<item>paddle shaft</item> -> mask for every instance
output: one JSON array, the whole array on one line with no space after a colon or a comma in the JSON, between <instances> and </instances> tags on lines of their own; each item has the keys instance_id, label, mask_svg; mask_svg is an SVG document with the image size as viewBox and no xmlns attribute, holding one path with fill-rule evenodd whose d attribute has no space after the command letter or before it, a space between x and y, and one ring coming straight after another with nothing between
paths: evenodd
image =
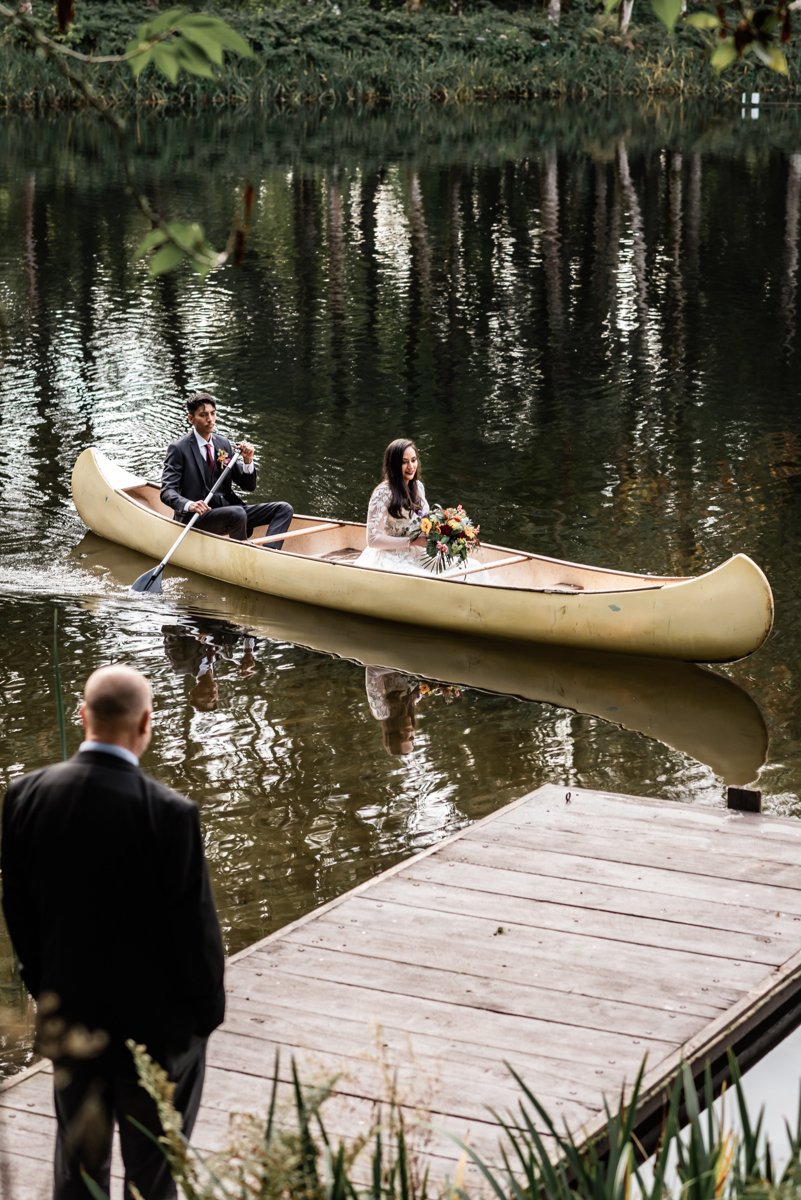
<instances>
[{"instance_id":1,"label":"paddle shaft","mask_svg":"<svg viewBox=\"0 0 801 1200\"><path fill-rule=\"evenodd\" d=\"M147 591L158 579L164 568L189 532L202 514L196 511L171 548L154 570L138 578L132 586L133 590ZM214 495L220 487L241 455L240 449L236 449L230 460L206 496L203 502L208 505ZM147 580L141 587L137 587L143 580Z\"/></svg>"}]
</instances>

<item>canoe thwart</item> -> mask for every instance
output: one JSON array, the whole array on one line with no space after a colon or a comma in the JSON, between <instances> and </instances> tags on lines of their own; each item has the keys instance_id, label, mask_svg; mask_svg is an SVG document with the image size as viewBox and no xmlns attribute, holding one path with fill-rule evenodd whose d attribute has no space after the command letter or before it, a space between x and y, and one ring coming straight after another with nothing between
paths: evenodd
<instances>
[{"instance_id":1,"label":"canoe thwart","mask_svg":"<svg viewBox=\"0 0 801 1200\"><path fill-rule=\"evenodd\" d=\"M462 575L474 574L523 561L529 560L530 556L526 554L519 554L495 560L485 564L471 564L463 568Z\"/></svg>"},{"instance_id":2,"label":"canoe thwart","mask_svg":"<svg viewBox=\"0 0 801 1200\"><path fill-rule=\"evenodd\" d=\"M270 535L259 538L249 539L247 545L256 546L268 545L275 542L310 534L339 527L337 522L329 522L289 531L280 534Z\"/></svg>"}]
</instances>

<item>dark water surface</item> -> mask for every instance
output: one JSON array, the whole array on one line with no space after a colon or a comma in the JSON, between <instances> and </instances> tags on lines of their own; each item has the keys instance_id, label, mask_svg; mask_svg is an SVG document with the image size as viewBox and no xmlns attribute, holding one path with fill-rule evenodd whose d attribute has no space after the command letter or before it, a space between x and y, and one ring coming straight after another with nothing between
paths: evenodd
<instances>
[{"instance_id":1,"label":"dark water surface","mask_svg":"<svg viewBox=\"0 0 801 1200\"><path fill-rule=\"evenodd\" d=\"M801 115L776 109L744 121L738 109L703 115L666 107L633 112L492 110L394 114L226 115L207 120L143 116L136 128L142 186L171 215L193 215L221 245L247 182L257 195L245 261L200 283L189 271L154 281L131 253L146 229L123 186L111 140L94 119L0 121L0 698L0 783L58 756L53 657L55 615L71 751L81 739L74 715L84 677L98 665L123 658L151 676L157 704L156 732L144 766L199 802L228 950L232 952L545 781L721 806L727 783L761 787L766 811L801 816L798 676L801 634L796 596L801 535L798 248L801 189ZM384 628L259 598L176 573L160 598L132 597L126 587L148 563L85 533L70 500L69 471L89 443L134 469L157 477L165 444L182 430L181 396L200 385L218 394L221 429L258 445L262 497L291 499L299 511L362 520L386 442L402 433L418 440L429 496L468 507L488 540L607 566L669 574L697 573L744 549L767 571L778 604L774 636L755 657L717 672L476 646L453 634ZM418 702L414 753L391 755L367 702L364 662L461 687L432 689ZM0 1075L29 1060L28 1013L6 941L0 940Z\"/></svg>"}]
</instances>

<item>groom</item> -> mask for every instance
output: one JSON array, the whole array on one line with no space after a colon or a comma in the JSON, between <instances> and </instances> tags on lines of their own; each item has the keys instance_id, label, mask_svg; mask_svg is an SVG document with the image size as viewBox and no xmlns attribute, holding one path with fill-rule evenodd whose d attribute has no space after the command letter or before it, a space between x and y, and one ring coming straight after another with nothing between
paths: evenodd
<instances>
[{"instance_id":1,"label":"groom","mask_svg":"<svg viewBox=\"0 0 801 1200\"><path fill-rule=\"evenodd\" d=\"M248 442L238 442L241 457L207 505L205 498L234 452L229 440L216 433L216 399L208 393L198 392L189 396L186 402L188 420L192 428L185 436L168 447L162 472L161 499L175 511L176 519L186 523L195 513L200 514L195 527L219 534L228 534L232 539L243 540L251 535L255 527L266 524L269 535L282 534L287 530L293 517L293 506L283 501L246 504L236 495L231 485L232 478L244 491L253 492L256 486L254 446ZM278 551L284 543L280 540L269 545Z\"/></svg>"}]
</instances>

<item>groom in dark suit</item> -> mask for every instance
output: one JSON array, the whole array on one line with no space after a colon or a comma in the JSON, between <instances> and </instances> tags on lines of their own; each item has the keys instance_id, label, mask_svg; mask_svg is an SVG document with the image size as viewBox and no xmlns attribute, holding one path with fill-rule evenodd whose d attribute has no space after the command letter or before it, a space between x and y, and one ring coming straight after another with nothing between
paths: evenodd
<instances>
[{"instance_id":1,"label":"groom in dark suit","mask_svg":"<svg viewBox=\"0 0 801 1200\"><path fill-rule=\"evenodd\" d=\"M120 665L99 669L87 680L81 712L86 738L74 758L12 780L4 800L0 849L4 913L23 979L37 1002L37 1049L54 1062L54 1098L57 1123L54 1200L89 1200L82 1168L108 1193L113 1126L118 1122L127 1198L134 1183L148 1200L172 1200L176 1193L162 1149L131 1123L134 1119L157 1136L162 1132L155 1104L139 1085L127 1038L144 1045L175 1083L174 1102L188 1137L198 1110L204 1075L206 1039L224 1016L223 947L208 876L196 805L142 773L137 760L150 741L152 708L149 682L138 672Z\"/></svg>"},{"instance_id":2,"label":"groom in dark suit","mask_svg":"<svg viewBox=\"0 0 801 1200\"><path fill-rule=\"evenodd\" d=\"M252 492L257 487L253 445L244 441L237 444L242 456L208 505L204 499L234 452L230 441L216 432L216 399L208 393L197 391L186 400L187 415L191 428L188 434L168 447L162 473L161 499L174 510L177 519L185 523L196 513L200 514L195 527L241 540L248 538L257 526L266 525L270 536L281 534L289 528L293 515L292 506L284 501L245 504L233 491L232 480L245 491ZM281 550L281 539L270 544L271 548Z\"/></svg>"}]
</instances>

